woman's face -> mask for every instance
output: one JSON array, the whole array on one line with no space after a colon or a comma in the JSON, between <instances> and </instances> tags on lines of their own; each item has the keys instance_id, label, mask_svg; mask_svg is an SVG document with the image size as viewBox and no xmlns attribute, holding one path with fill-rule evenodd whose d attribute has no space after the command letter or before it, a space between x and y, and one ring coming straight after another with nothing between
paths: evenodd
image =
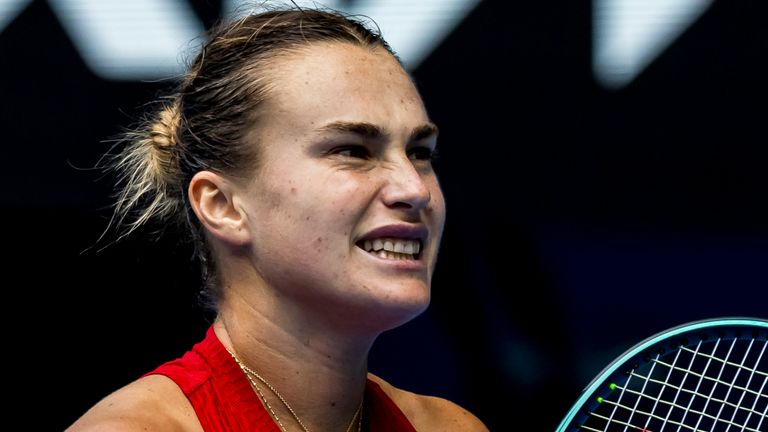
<instances>
[{"instance_id":1,"label":"woman's face","mask_svg":"<svg viewBox=\"0 0 768 432\"><path fill-rule=\"evenodd\" d=\"M430 285L445 217L444 199L429 157L436 146L436 128L429 120L419 94L396 60L381 48L374 51L343 43L314 44L278 59L272 71L274 86L249 138L258 146L259 165L246 189L245 205L251 237L252 264L265 284L285 296L323 313L337 313L339 318L366 318L360 324L378 319L395 326L419 314L429 303Z\"/></svg>"}]
</instances>

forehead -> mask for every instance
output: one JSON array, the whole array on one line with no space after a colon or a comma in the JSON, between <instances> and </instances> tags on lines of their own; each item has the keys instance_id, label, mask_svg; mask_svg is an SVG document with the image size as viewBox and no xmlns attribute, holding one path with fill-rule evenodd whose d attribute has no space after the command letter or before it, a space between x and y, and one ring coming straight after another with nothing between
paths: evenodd
<instances>
[{"instance_id":1,"label":"forehead","mask_svg":"<svg viewBox=\"0 0 768 432\"><path fill-rule=\"evenodd\" d=\"M280 70L281 74L278 78L278 84L283 78L292 79L305 77L309 74L318 77L323 75L339 77L353 72L381 78L387 76L407 78L407 75L400 64L388 51L381 47L366 47L347 42L315 42L290 50L277 57L273 63L274 67Z\"/></svg>"},{"instance_id":2,"label":"forehead","mask_svg":"<svg viewBox=\"0 0 768 432\"><path fill-rule=\"evenodd\" d=\"M421 106L422 101L411 79L396 59L382 47L368 48L344 42L323 42L310 44L280 56L272 62L273 79L269 99L284 109L300 103L312 105L319 109L344 98L344 108L354 108L355 104L369 104L384 101L389 98L395 98L405 104Z\"/></svg>"}]
</instances>

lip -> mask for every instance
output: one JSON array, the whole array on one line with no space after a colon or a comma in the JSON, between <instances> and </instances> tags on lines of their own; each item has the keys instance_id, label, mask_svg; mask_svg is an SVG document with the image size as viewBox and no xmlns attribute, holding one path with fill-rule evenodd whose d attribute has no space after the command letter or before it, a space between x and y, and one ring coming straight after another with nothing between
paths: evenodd
<instances>
[{"instance_id":1,"label":"lip","mask_svg":"<svg viewBox=\"0 0 768 432\"><path fill-rule=\"evenodd\" d=\"M426 241L429 235L429 230L423 224L392 224L375 228L365 234L355 242L355 248L370 259L394 269L405 270L422 270L426 265L424 257L424 253L426 246ZM368 252L356 245L367 240L386 237L392 238L415 239L420 240L422 247L422 253L418 260L390 260L381 258Z\"/></svg>"},{"instance_id":2,"label":"lip","mask_svg":"<svg viewBox=\"0 0 768 432\"><path fill-rule=\"evenodd\" d=\"M425 245L430 231L423 224L392 224L375 228L356 240L356 243L371 239L390 237L394 238L417 239L421 241L423 248Z\"/></svg>"}]
</instances>

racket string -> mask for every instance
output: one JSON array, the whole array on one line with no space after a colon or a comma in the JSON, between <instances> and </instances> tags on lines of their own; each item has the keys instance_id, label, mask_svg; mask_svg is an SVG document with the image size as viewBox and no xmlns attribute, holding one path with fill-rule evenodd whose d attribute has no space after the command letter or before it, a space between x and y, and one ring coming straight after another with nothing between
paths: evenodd
<instances>
[{"instance_id":1,"label":"racket string","mask_svg":"<svg viewBox=\"0 0 768 432\"><path fill-rule=\"evenodd\" d=\"M694 348L681 347L672 354L658 355L642 367L629 371L626 383L621 386L616 385L591 414L590 419L581 426L581 430L598 431L712 431L731 431L767 432L762 429L768 409L768 396L764 392L767 386L768 376L763 360L767 343L734 339L722 346L719 339L705 344L712 349L707 353L700 341ZM755 345L761 345L756 351Z\"/></svg>"},{"instance_id":2,"label":"racket string","mask_svg":"<svg viewBox=\"0 0 768 432\"><path fill-rule=\"evenodd\" d=\"M752 383L752 379L757 375L759 380L760 372L753 368L744 367L744 363L746 362L749 352L754 344L754 340L751 340L744 356L737 372L738 373L745 370L749 372L749 376L745 386L747 390ZM738 409L740 409L745 396L749 391L742 391L735 409L731 416L731 422L734 421ZM763 344L757 359L757 364L759 364L765 351L767 344ZM753 413L752 411L748 409L747 419L744 424L748 424L749 419ZM732 390L735 385L736 379L730 385ZM763 386L761 386L761 392L764 385L767 380L763 378ZM729 425L725 432L729 432L731 426ZM720 410L721 412L723 407L722 405ZM760 394L758 393L758 399ZM719 418L720 413L718 413Z\"/></svg>"}]
</instances>

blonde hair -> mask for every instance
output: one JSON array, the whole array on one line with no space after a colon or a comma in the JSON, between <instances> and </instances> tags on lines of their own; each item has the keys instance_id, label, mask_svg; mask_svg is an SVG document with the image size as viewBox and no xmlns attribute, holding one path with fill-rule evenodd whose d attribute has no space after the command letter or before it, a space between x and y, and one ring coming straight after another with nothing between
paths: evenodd
<instances>
[{"instance_id":1,"label":"blonde hair","mask_svg":"<svg viewBox=\"0 0 768 432\"><path fill-rule=\"evenodd\" d=\"M114 211L117 216L117 224L126 228L122 235L127 235L153 218L166 220L178 214L182 204L181 196L180 169L176 152L177 133L179 126L180 116L178 103L172 103L160 110L155 121L147 126L149 133L135 132L128 132L129 144L114 161L114 167L121 173L118 182L124 185L117 198ZM140 212L127 223L130 212L140 208Z\"/></svg>"}]
</instances>

